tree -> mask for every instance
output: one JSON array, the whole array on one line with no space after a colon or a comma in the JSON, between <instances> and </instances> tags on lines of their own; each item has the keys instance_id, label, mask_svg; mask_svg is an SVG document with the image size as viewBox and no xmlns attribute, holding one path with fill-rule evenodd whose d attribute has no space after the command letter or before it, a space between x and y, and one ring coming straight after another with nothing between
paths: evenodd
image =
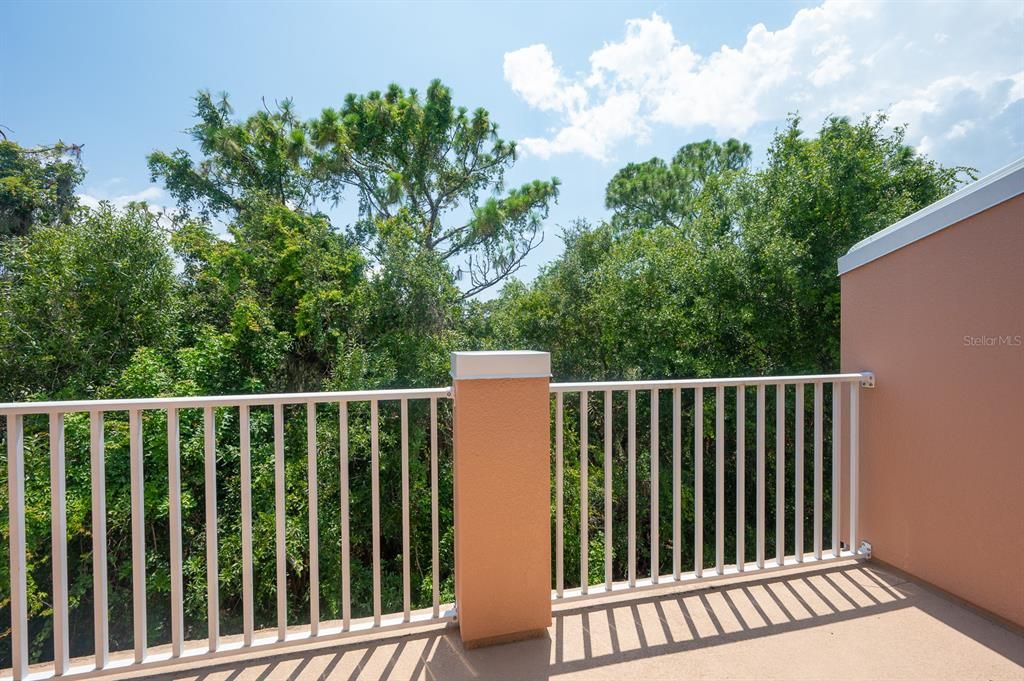
<instances>
[{"instance_id":1,"label":"tree","mask_svg":"<svg viewBox=\"0 0 1024 681\"><path fill-rule=\"evenodd\" d=\"M612 224L621 231L635 228L648 229L661 225L683 228L698 217L701 204L713 200L734 175L748 169L751 157L751 146L730 138L723 144L710 140L683 145L669 163L657 157L641 163L630 163L615 174L607 186L605 203L607 208L613 210Z\"/></svg>"},{"instance_id":2,"label":"tree","mask_svg":"<svg viewBox=\"0 0 1024 681\"><path fill-rule=\"evenodd\" d=\"M245 385L284 390L319 389L338 352L357 337L366 308L361 302L365 292L365 260L356 247L330 226L325 216L306 214L275 202L252 199L245 210L227 228L231 239L221 239L206 223L190 223L177 230L171 242L183 263L186 343L195 343L209 333L224 334L233 359L222 367L226 373L206 389L235 391Z\"/></svg>"},{"instance_id":3,"label":"tree","mask_svg":"<svg viewBox=\"0 0 1024 681\"><path fill-rule=\"evenodd\" d=\"M52 146L25 148L4 137L0 142L0 239L27 235L34 226L58 223L63 224L69 223L78 205L74 190L85 175L80 163L81 146L58 142Z\"/></svg>"},{"instance_id":4,"label":"tree","mask_svg":"<svg viewBox=\"0 0 1024 681\"><path fill-rule=\"evenodd\" d=\"M855 243L952 192L964 178L974 178L973 169L962 167L943 167L904 144L904 127L889 128L884 115L869 116L856 123L837 117L826 119L816 137L806 137L800 127L800 117L792 116L785 128L774 135L765 167L754 175L745 187L742 241L753 325L763 342L773 348L772 370L826 372L839 369L839 329L840 295L837 262Z\"/></svg>"},{"instance_id":5,"label":"tree","mask_svg":"<svg viewBox=\"0 0 1024 681\"><path fill-rule=\"evenodd\" d=\"M554 350L556 371L567 378L656 377L717 373L831 372L839 366L839 286L836 260L857 242L951 192L971 169L942 167L905 145L903 128L889 129L883 116L870 116L857 123L841 118L826 119L816 137L805 137L795 116L773 139L764 169L748 170L749 146L733 140L722 145L709 141L683 146L670 164L658 159L625 167L610 181L605 202L615 210L607 225L568 231L565 253L541 273L532 286L509 286L488 310L490 332L500 334L503 342Z\"/></svg>"},{"instance_id":6,"label":"tree","mask_svg":"<svg viewBox=\"0 0 1024 681\"><path fill-rule=\"evenodd\" d=\"M157 217L138 203L119 212L104 203L98 210L86 212L70 224L38 226L27 236L10 239L0 243L0 394L13 401L39 392L54 397L86 397L127 364L138 347L166 348L174 344L177 303L174 264Z\"/></svg>"},{"instance_id":7,"label":"tree","mask_svg":"<svg viewBox=\"0 0 1024 681\"><path fill-rule=\"evenodd\" d=\"M610 226L606 224L595 226L583 220L579 220L563 230L564 252L555 262L545 267L531 286L515 280L505 285L497 299L482 304L479 314L485 318L483 335L495 349L519 348L551 352L554 374L564 379L611 375L615 363L613 329L604 327L595 307L603 292L598 290L596 280L603 264L607 261L615 241Z\"/></svg>"},{"instance_id":8,"label":"tree","mask_svg":"<svg viewBox=\"0 0 1024 681\"><path fill-rule=\"evenodd\" d=\"M504 191L504 176L516 160L516 144L501 140L487 110L454 107L448 87L434 80L422 99L414 88L407 92L393 84L385 93L349 94L341 109L325 109L318 119L303 124L297 117L290 99L237 123L231 120L232 111L225 94L216 100L207 91L196 96L196 124L189 130L203 157L197 161L185 150L151 153L149 163L153 181L162 181L183 209L195 209L204 217L231 220L255 203L275 202L306 213L343 200L349 188L357 194L360 218L354 232L363 241L377 238L377 224L402 214L412 230L408 235L417 245L438 255L456 279L469 278L463 300L506 279L521 267L524 259L542 240L541 226L558 194L559 180L535 181Z\"/></svg>"},{"instance_id":9,"label":"tree","mask_svg":"<svg viewBox=\"0 0 1024 681\"><path fill-rule=\"evenodd\" d=\"M153 182L162 181L183 210L197 210L201 216L230 219L238 216L249 206L273 203L299 209L311 208L315 202L311 177L305 164L308 154L305 125L296 117L291 100L286 99L273 109L267 107L241 122L231 121L233 111L225 93L216 99L207 91L200 91L195 98L195 117L199 120L188 131L199 147L203 160L194 161L188 152L179 148L170 154L156 150L147 159Z\"/></svg>"},{"instance_id":10,"label":"tree","mask_svg":"<svg viewBox=\"0 0 1024 681\"><path fill-rule=\"evenodd\" d=\"M471 113L452 104L450 89L435 79L422 100L415 88L406 92L394 84L384 94L374 91L365 96L350 94L341 110L327 109L311 125L311 139L317 150L312 169L330 194L338 198L346 186L356 188L364 227L371 233L377 221L390 219L403 210L412 229L410 236L420 247L435 252L443 261L459 263L452 267L457 279L468 276L470 285L462 297L466 299L500 282L519 269L526 255L539 245L542 235L540 228L558 194L559 180L533 181L503 193L505 173L516 160L516 145L502 140L488 112L480 107Z\"/></svg>"},{"instance_id":11,"label":"tree","mask_svg":"<svg viewBox=\"0 0 1024 681\"><path fill-rule=\"evenodd\" d=\"M415 237L415 226L403 209L393 218L380 221L371 257L380 264L369 277L364 302L367 312L359 333L362 344L379 363L373 371L362 374L359 380L379 385L440 385L449 379L449 352L467 347L470 340L465 333L460 302L461 296L445 263L436 252L419 245ZM349 358L339 359L339 365L335 367L335 379L352 374ZM353 389L359 385L358 381L349 380L335 385Z\"/></svg>"},{"instance_id":12,"label":"tree","mask_svg":"<svg viewBox=\"0 0 1024 681\"><path fill-rule=\"evenodd\" d=\"M566 251L529 286L516 283L505 286L500 297L488 306L488 330L496 337L495 345L551 351L554 374L562 380L636 379L687 376L731 375L757 362L756 347L749 342L740 255L739 247L727 239L689 239L669 225L617 235L609 223L591 226L581 222L565 233Z\"/></svg>"}]
</instances>

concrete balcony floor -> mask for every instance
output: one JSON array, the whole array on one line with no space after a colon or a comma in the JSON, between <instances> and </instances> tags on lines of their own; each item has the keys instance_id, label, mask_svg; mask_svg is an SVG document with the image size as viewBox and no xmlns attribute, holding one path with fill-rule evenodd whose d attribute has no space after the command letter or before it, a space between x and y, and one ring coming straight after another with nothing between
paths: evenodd
<instances>
[{"instance_id":1,"label":"concrete balcony floor","mask_svg":"<svg viewBox=\"0 0 1024 681\"><path fill-rule=\"evenodd\" d=\"M170 681L263 681L283 679L335 679L352 680L415 679L453 681L464 679L759 679L1001 679L1024 680L1024 636L933 590L870 562L850 562L688 588L617 596L598 602L559 606L547 637L483 649L464 650L454 629L434 626L403 633L266 654L173 669L164 668L148 678Z\"/></svg>"}]
</instances>

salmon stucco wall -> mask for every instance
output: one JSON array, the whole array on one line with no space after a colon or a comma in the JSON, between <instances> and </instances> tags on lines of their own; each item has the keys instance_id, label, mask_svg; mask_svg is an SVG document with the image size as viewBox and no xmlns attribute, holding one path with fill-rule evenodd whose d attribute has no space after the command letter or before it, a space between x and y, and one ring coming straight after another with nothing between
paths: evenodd
<instances>
[{"instance_id":1,"label":"salmon stucco wall","mask_svg":"<svg viewBox=\"0 0 1024 681\"><path fill-rule=\"evenodd\" d=\"M543 634L551 622L550 438L549 383L547 378L513 378L509 379L461 380L454 381L454 448L456 595L460 633L465 645L472 647Z\"/></svg>"},{"instance_id":2,"label":"salmon stucco wall","mask_svg":"<svg viewBox=\"0 0 1024 681\"><path fill-rule=\"evenodd\" d=\"M859 536L871 542L875 557L1012 622L1024 627L1024 195L1020 195L852 270L842 275L842 371L874 371L878 387L861 392Z\"/></svg>"}]
</instances>

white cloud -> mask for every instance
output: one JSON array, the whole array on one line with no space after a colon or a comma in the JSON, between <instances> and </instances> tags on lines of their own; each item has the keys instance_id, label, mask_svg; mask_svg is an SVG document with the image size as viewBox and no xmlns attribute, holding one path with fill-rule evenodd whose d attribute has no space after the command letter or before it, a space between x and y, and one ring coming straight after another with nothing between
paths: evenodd
<instances>
[{"instance_id":1,"label":"white cloud","mask_svg":"<svg viewBox=\"0 0 1024 681\"><path fill-rule=\"evenodd\" d=\"M625 40L619 43L606 44L590 56L592 72L588 85L599 85L611 80L618 84L646 91L654 90L674 72L691 70L697 65L699 58L688 46L677 43L670 25L655 14L649 19L635 19L627 22Z\"/></svg>"},{"instance_id":2,"label":"white cloud","mask_svg":"<svg viewBox=\"0 0 1024 681\"><path fill-rule=\"evenodd\" d=\"M606 151L619 142L628 138L645 139L646 127L640 115L641 98L635 93L627 93L611 94L601 103L593 107L574 111L568 114L567 119L569 124L563 127L551 138L527 138L520 140L520 146L530 153L545 159L554 154L579 152L604 160Z\"/></svg>"},{"instance_id":3,"label":"white cloud","mask_svg":"<svg viewBox=\"0 0 1024 681\"><path fill-rule=\"evenodd\" d=\"M819 88L840 80L855 70L852 60L853 51L844 37L838 37L824 43L813 49L813 54L822 59L809 75L809 79L813 85Z\"/></svg>"},{"instance_id":4,"label":"white cloud","mask_svg":"<svg viewBox=\"0 0 1024 681\"><path fill-rule=\"evenodd\" d=\"M117 208L122 208L132 202L146 202L154 212L167 212L168 208L165 204L168 198L163 189L154 184L137 192L113 196L99 189L91 187L84 192L77 195L81 204L90 208L96 208L105 200ZM113 178L103 184L108 185L119 184L122 178Z\"/></svg>"},{"instance_id":5,"label":"white cloud","mask_svg":"<svg viewBox=\"0 0 1024 681\"><path fill-rule=\"evenodd\" d=\"M949 130L945 136L947 140L959 139L967 136L967 135L976 125L973 120L965 120L957 123Z\"/></svg>"},{"instance_id":6,"label":"white cloud","mask_svg":"<svg viewBox=\"0 0 1024 681\"><path fill-rule=\"evenodd\" d=\"M568 82L554 64L553 56L546 46L538 44L509 53L504 56L504 77L515 92L519 95L532 107L542 110L573 112L586 105L586 89L580 85Z\"/></svg>"},{"instance_id":7,"label":"white cloud","mask_svg":"<svg viewBox=\"0 0 1024 681\"><path fill-rule=\"evenodd\" d=\"M561 71L547 45L537 44L505 54L505 79L530 107L552 113L557 123L545 137L530 137L520 142L527 152L543 157L563 153L580 153L600 160L610 159L617 144L644 142L655 124L690 130L705 128L719 136L747 134L755 125L780 123L789 112L797 111L814 123L830 114L857 116L877 111L888 111L894 124L910 123L909 142L934 153L975 139L1019 139L1024 131L1024 120L1005 113L1024 97L1024 4L1002 2L923 5L919 3L850 3L829 1L820 6L798 11L789 25L771 32L761 23L750 29L741 47L724 46L704 56L676 37L673 26L658 14L626 21L623 39L605 44L590 54L589 71L568 76Z\"/></svg>"}]
</instances>

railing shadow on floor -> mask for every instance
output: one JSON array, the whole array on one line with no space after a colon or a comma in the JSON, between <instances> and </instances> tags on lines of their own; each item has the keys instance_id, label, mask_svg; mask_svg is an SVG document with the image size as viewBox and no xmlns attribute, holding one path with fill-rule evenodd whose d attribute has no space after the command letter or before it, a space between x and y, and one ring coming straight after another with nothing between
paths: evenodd
<instances>
[{"instance_id":1,"label":"railing shadow on floor","mask_svg":"<svg viewBox=\"0 0 1024 681\"><path fill-rule=\"evenodd\" d=\"M471 679L494 678L540 679L632 661L840 623L910 607L922 607L919 585L860 563L725 583L697 589L661 593L559 608L547 637L506 645L466 651L453 628L435 629L405 635L250 659L150 677L164 681L277 681L281 679ZM924 611L1019 665L1024 665L1024 652L1015 646L1015 636L993 638L980 630L978 622L985 622L950 601L943 601L949 608L941 612Z\"/></svg>"}]
</instances>

